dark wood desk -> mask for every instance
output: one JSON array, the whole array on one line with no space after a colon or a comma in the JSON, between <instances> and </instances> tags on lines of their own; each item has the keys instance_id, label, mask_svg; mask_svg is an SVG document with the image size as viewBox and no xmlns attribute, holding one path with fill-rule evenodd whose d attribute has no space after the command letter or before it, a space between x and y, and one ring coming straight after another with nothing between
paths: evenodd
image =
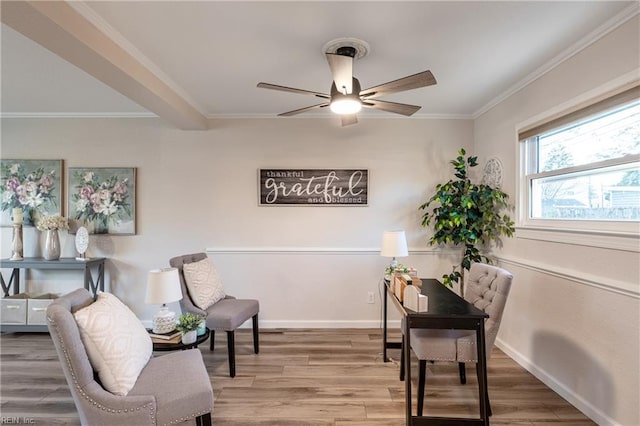
<instances>
[{"instance_id":1,"label":"dark wood desk","mask_svg":"<svg viewBox=\"0 0 640 426\"><path fill-rule=\"evenodd\" d=\"M406 401L406 425L489 425L489 420L487 402L487 382L484 322L488 315L471 304L444 286L437 279L422 279L422 286L421 293L429 298L427 312L416 312L405 308L390 290L389 283L385 282L387 296L384 301L383 338L383 356L386 363L388 359L386 353L387 349L400 347L398 343L391 343L387 341L387 299L389 298L406 320L404 332L406 349L404 354ZM420 416L412 416L411 379L411 355L410 328L449 329L462 329L475 330L477 339L476 343L478 360L477 367L479 391L480 418L451 418Z\"/></svg>"}]
</instances>

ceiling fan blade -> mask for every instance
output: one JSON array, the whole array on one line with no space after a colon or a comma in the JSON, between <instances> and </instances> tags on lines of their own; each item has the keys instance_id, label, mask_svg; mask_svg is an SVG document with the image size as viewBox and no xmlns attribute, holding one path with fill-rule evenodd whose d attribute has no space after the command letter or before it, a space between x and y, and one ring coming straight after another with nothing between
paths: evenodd
<instances>
[{"instance_id":1,"label":"ceiling fan blade","mask_svg":"<svg viewBox=\"0 0 640 426\"><path fill-rule=\"evenodd\" d=\"M364 107L372 108L407 116L411 116L421 108L420 106L378 100L371 99L367 99L362 102Z\"/></svg>"},{"instance_id":2,"label":"ceiling fan blade","mask_svg":"<svg viewBox=\"0 0 640 426\"><path fill-rule=\"evenodd\" d=\"M288 92L301 94L310 95L326 99L328 99L331 97L328 94L300 89L283 86L267 83L260 82L257 85L258 88L262 88L275 90Z\"/></svg>"},{"instance_id":3,"label":"ceiling fan blade","mask_svg":"<svg viewBox=\"0 0 640 426\"><path fill-rule=\"evenodd\" d=\"M325 107L329 105L329 103L321 103L323 104L319 104L294 110L279 114L277 115L280 116L291 116L295 115L309 111Z\"/></svg>"},{"instance_id":4,"label":"ceiling fan blade","mask_svg":"<svg viewBox=\"0 0 640 426\"><path fill-rule=\"evenodd\" d=\"M366 98L376 98L385 95L404 91L428 86L437 84L436 80L431 71L428 70L423 72L409 76L396 80L366 89L360 92L360 96Z\"/></svg>"},{"instance_id":5,"label":"ceiling fan blade","mask_svg":"<svg viewBox=\"0 0 640 426\"><path fill-rule=\"evenodd\" d=\"M358 122L357 117L354 113L349 115L341 115L341 123L342 127L344 127L350 125L357 124Z\"/></svg>"},{"instance_id":6,"label":"ceiling fan blade","mask_svg":"<svg viewBox=\"0 0 640 426\"><path fill-rule=\"evenodd\" d=\"M345 94L351 94L353 90L352 83L352 79L353 75L352 71L353 63L353 57L335 54L326 53L326 57L329 64L335 85L339 92Z\"/></svg>"}]
</instances>

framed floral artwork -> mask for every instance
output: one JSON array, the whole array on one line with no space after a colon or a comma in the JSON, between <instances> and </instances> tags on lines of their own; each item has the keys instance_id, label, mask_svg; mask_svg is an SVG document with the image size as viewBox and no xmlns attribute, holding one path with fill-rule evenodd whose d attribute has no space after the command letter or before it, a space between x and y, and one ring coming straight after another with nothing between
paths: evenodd
<instances>
[{"instance_id":1,"label":"framed floral artwork","mask_svg":"<svg viewBox=\"0 0 640 426\"><path fill-rule=\"evenodd\" d=\"M136 168L107 168L85 167L85 168L68 168L68 206L69 232L74 234L80 226L84 226L91 234L110 234L131 235L135 233Z\"/></svg>"},{"instance_id":2,"label":"framed floral artwork","mask_svg":"<svg viewBox=\"0 0 640 426\"><path fill-rule=\"evenodd\" d=\"M0 159L0 226L11 226L11 215L15 209L22 209L24 225L33 226L39 217L49 215L62 215L62 160L48 160Z\"/></svg>"}]
</instances>

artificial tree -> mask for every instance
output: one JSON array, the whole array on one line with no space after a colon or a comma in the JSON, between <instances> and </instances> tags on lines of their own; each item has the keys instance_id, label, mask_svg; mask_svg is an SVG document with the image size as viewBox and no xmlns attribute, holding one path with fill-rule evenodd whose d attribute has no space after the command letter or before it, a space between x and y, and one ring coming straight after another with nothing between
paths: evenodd
<instances>
[{"instance_id":1,"label":"artificial tree","mask_svg":"<svg viewBox=\"0 0 640 426\"><path fill-rule=\"evenodd\" d=\"M468 270L473 262L493 262L481 249L486 249L492 241L499 242L501 236L511 237L514 232L514 223L504 211L509 209L508 195L497 188L484 184L473 184L468 175L468 169L477 166L477 156L469 156L465 159L466 151L460 148L457 159L450 161L454 168L455 179L436 186L435 194L419 208L425 211L422 217L422 227L433 226L433 234L429 241L430 245L442 244L462 247L462 259L460 265L454 265L452 273L443 276L443 284L452 287L454 282L460 283L460 293L464 297L464 269Z\"/></svg>"}]
</instances>

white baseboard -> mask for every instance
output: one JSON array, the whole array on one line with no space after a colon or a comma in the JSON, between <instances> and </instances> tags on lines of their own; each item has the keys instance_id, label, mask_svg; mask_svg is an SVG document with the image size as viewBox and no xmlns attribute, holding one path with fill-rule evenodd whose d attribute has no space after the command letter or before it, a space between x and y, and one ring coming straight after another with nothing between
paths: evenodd
<instances>
[{"instance_id":1,"label":"white baseboard","mask_svg":"<svg viewBox=\"0 0 640 426\"><path fill-rule=\"evenodd\" d=\"M591 404L591 403L575 393L544 370L505 342L498 338L494 344L517 363L528 371L588 417L601 426L623 426L612 419L606 414Z\"/></svg>"},{"instance_id":2,"label":"white baseboard","mask_svg":"<svg viewBox=\"0 0 640 426\"><path fill-rule=\"evenodd\" d=\"M377 329L382 328L380 320L299 320L260 320L259 325L261 329L324 329L338 329L343 328L366 329ZM400 324L400 320L388 320L388 326L390 329L394 328L399 328ZM251 328L251 323L247 322L240 328Z\"/></svg>"},{"instance_id":3,"label":"white baseboard","mask_svg":"<svg viewBox=\"0 0 640 426\"><path fill-rule=\"evenodd\" d=\"M259 325L260 329L323 329L321 328L332 329L348 328L361 329L371 328L373 329L382 328L380 320L346 320L342 321L320 320L301 320L297 321L293 320L260 320ZM400 328L400 320L388 320L388 329ZM147 328L152 328L152 320L142 320L143 325ZM252 328L252 321L247 321L239 328Z\"/></svg>"}]
</instances>

